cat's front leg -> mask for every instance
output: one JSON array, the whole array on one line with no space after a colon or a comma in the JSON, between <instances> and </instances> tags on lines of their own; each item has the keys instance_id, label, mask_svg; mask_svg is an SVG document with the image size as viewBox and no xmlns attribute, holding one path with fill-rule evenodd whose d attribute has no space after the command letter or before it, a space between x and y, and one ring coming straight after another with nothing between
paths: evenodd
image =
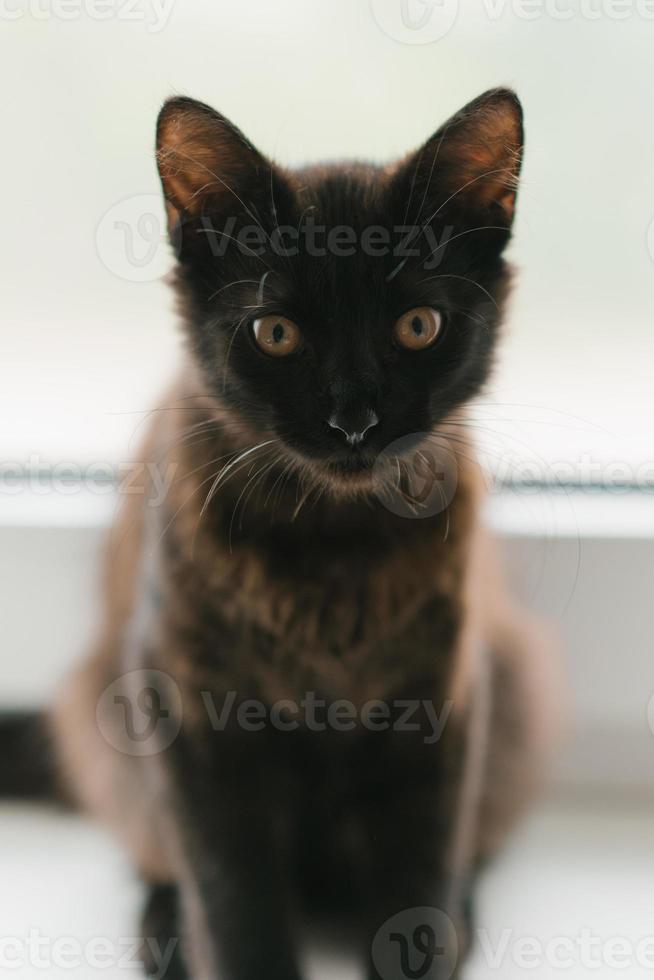
<instances>
[{"instance_id":1,"label":"cat's front leg","mask_svg":"<svg viewBox=\"0 0 654 980\"><path fill-rule=\"evenodd\" d=\"M366 942L369 980L450 980L458 976L471 940L474 831L480 797L475 782L475 729L469 713L462 718L451 717L439 744L429 744L421 734L388 733L388 745L376 744L372 735L365 780L364 827L369 846L367 856Z\"/></svg>"},{"instance_id":2,"label":"cat's front leg","mask_svg":"<svg viewBox=\"0 0 654 980\"><path fill-rule=\"evenodd\" d=\"M283 816L272 774L279 771L267 732L214 732L208 727L181 732L171 747L159 756L159 794L165 836L176 876L179 894L183 955L194 980L300 980L291 935L279 831Z\"/></svg>"}]
</instances>

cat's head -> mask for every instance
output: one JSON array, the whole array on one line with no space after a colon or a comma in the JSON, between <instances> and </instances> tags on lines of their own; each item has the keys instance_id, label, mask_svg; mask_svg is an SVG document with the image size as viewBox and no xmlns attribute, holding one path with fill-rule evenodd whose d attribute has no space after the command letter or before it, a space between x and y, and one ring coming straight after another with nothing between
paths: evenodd
<instances>
[{"instance_id":1,"label":"cat's head","mask_svg":"<svg viewBox=\"0 0 654 980\"><path fill-rule=\"evenodd\" d=\"M522 152L522 115L515 94L498 88L476 99L447 122L416 152L391 167L345 163L288 171L267 160L230 122L207 106L184 97L167 101L158 119L157 154L173 241L178 255L177 283L192 350L210 394L252 443L275 439L283 455L334 488L364 487L376 458L391 443L433 430L478 393L489 374L508 277L502 254L510 238Z\"/></svg>"}]
</instances>

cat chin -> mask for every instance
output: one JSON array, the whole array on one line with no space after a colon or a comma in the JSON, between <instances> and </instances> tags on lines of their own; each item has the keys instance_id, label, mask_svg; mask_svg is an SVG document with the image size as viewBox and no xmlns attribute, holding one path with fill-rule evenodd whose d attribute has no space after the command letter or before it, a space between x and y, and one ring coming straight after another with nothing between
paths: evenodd
<instances>
[{"instance_id":1,"label":"cat chin","mask_svg":"<svg viewBox=\"0 0 654 980\"><path fill-rule=\"evenodd\" d=\"M320 458L306 454L294 447L286 446L286 455L295 465L297 473L305 484L312 485L315 489L339 499L363 499L383 495L395 485L398 462L404 458L413 459L416 453L431 447L431 454L437 449L440 465L449 471L456 462L456 452L439 425L420 433L408 434L391 444L392 453L388 447L376 453L369 452L364 455L354 453L350 456Z\"/></svg>"},{"instance_id":2,"label":"cat chin","mask_svg":"<svg viewBox=\"0 0 654 980\"><path fill-rule=\"evenodd\" d=\"M364 468L360 470L334 469L329 467L323 474L323 479L326 487L333 495L343 497L355 497L370 496L374 494L376 485L373 468Z\"/></svg>"},{"instance_id":3,"label":"cat chin","mask_svg":"<svg viewBox=\"0 0 654 980\"><path fill-rule=\"evenodd\" d=\"M296 467L296 471L306 483L313 485L316 489L340 499L369 496L374 495L376 482L374 457L363 459L354 457L350 460L318 459L304 454L292 448L287 448L287 454Z\"/></svg>"}]
</instances>

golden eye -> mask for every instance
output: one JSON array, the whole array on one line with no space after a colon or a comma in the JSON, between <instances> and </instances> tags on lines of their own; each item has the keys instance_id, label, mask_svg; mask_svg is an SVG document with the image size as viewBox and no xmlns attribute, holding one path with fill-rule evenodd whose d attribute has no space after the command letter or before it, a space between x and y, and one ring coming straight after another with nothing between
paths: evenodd
<instances>
[{"instance_id":1,"label":"golden eye","mask_svg":"<svg viewBox=\"0 0 654 980\"><path fill-rule=\"evenodd\" d=\"M419 307L411 310L402 315L397 321L394 328L394 335L396 342L404 348L417 351L427 348L435 341L441 330L442 324L442 316L438 310L428 307Z\"/></svg>"},{"instance_id":2,"label":"golden eye","mask_svg":"<svg viewBox=\"0 0 654 980\"><path fill-rule=\"evenodd\" d=\"M296 351L301 341L301 332L294 322L284 316L269 315L255 320L253 324L253 333L258 346L266 353L276 357L284 357Z\"/></svg>"}]
</instances>

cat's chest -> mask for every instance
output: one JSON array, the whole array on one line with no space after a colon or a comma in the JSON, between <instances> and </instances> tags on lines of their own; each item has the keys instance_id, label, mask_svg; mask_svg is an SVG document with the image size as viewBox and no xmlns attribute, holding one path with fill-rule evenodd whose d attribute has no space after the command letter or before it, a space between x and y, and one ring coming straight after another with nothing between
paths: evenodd
<instances>
[{"instance_id":1,"label":"cat's chest","mask_svg":"<svg viewBox=\"0 0 654 980\"><path fill-rule=\"evenodd\" d=\"M303 624L300 616L295 635L260 636L260 646L253 642L248 657L252 678L266 700L295 699L313 691L329 699L347 698L360 708L365 702L419 689L426 683L439 686L439 679L446 681L460 623L459 605L446 596L432 596L422 605L393 620L379 611L379 616L365 609L365 589L361 589L362 605L339 616L330 605L322 608L322 622L317 633L313 623Z\"/></svg>"},{"instance_id":2,"label":"cat's chest","mask_svg":"<svg viewBox=\"0 0 654 980\"><path fill-rule=\"evenodd\" d=\"M269 702L297 698L312 690L334 698L344 697L358 703L410 688L414 681L446 670L460 624L461 611L459 574L456 562L443 563L431 548L421 548L405 554L401 552L375 560L357 554L341 558L308 554L297 564L264 561L256 552L233 553L200 590L186 584L185 596L174 618L174 630L185 638L204 683L247 692Z\"/></svg>"}]
</instances>

